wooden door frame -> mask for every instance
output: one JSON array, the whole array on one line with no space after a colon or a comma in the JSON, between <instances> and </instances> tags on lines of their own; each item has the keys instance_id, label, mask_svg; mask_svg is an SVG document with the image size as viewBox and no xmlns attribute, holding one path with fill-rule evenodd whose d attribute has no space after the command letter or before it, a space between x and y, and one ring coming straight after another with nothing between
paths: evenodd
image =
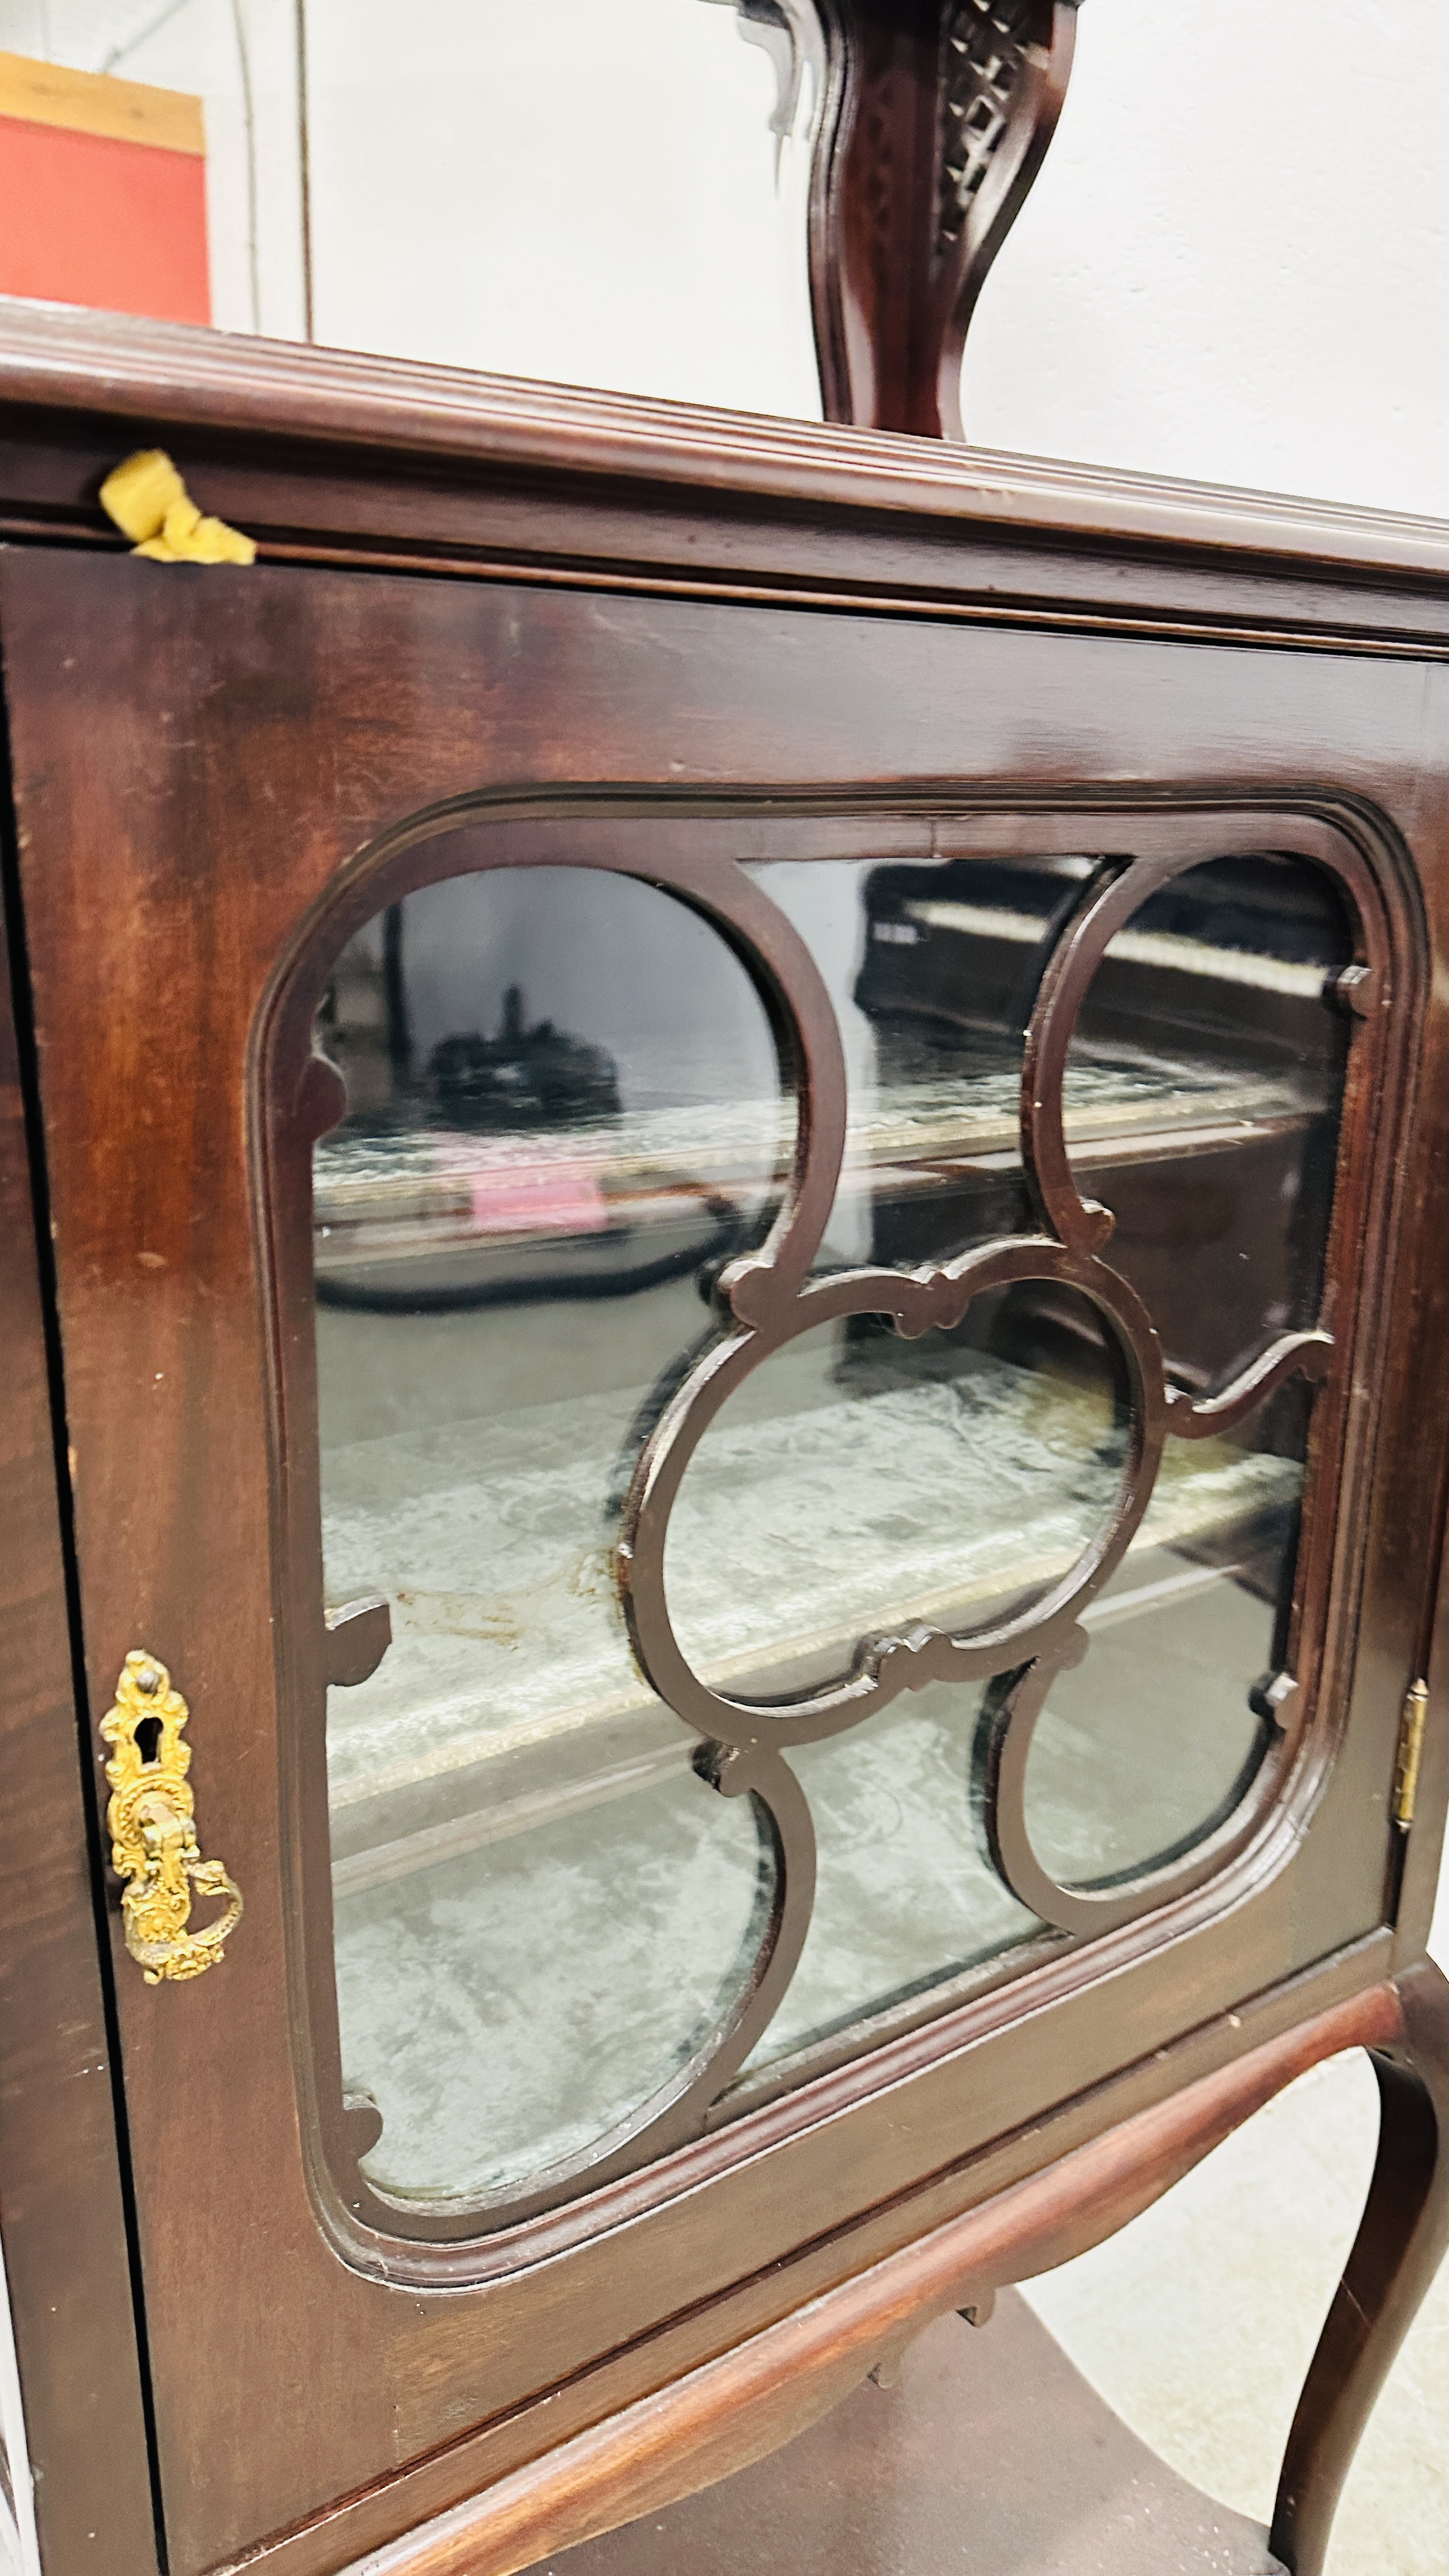
<instances>
[{"instance_id":1,"label":"wooden door frame","mask_svg":"<svg viewBox=\"0 0 1449 2576\"><path fill-rule=\"evenodd\" d=\"M29 2456L10 2465L16 2483L33 2475L33 2507L44 2576L82 2576L102 2563L144 2576L158 2572L147 2392L138 2337L113 2014L97 1929L102 1873L85 1732L78 1711L65 1491L57 1483L58 1352L46 1321L53 1304L41 1255L47 1200L35 1153L36 1114L2 710L0 714L0 864L5 902L0 919L0 1339L7 1381L0 1416L0 2084L0 2212Z\"/></svg>"}]
</instances>

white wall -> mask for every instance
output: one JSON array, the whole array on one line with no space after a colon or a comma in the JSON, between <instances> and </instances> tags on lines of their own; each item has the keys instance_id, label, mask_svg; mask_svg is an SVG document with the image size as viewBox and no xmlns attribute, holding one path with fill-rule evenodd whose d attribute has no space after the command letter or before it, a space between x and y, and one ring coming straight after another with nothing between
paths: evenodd
<instances>
[{"instance_id":1,"label":"white wall","mask_svg":"<svg viewBox=\"0 0 1449 2576\"><path fill-rule=\"evenodd\" d=\"M965 409L969 434L981 443L1449 515L1449 195L1443 151L1449 100L1449 11L1440 0L1082 0L1074 76L1053 151L983 294L968 351Z\"/></svg>"},{"instance_id":2,"label":"white wall","mask_svg":"<svg viewBox=\"0 0 1449 2576\"><path fill-rule=\"evenodd\" d=\"M316 307L319 336L347 345L741 407L818 412L804 247L805 154L786 148L778 193L769 120L776 90L766 55L741 40L733 11L692 0L421 0L407 10L408 44L400 46L398 0L308 0Z\"/></svg>"},{"instance_id":3,"label":"white wall","mask_svg":"<svg viewBox=\"0 0 1449 2576\"><path fill-rule=\"evenodd\" d=\"M0 2429L13 2497L13 2507L0 2493L0 2576L41 2576L33 2491L15 2341L3 2257L0 2248Z\"/></svg>"},{"instance_id":4,"label":"white wall","mask_svg":"<svg viewBox=\"0 0 1449 2576\"><path fill-rule=\"evenodd\" d=\"M1442 0L1082 0L1076 69L1056 144L983 295L968 350L965 418L978 443L1449 514L1449 191L1441 175L1441 137L1449 107L1449 11ZM697 0L307 0L317 335L336 344L788 414L817 413L804 259L805 143L786 144L776 178L772 68L726 7ZM202 92L207 107L216 317L228 327L302 331L293 0L0 0L0 45Z\"/></svg>"},{"instance_id":5,"label":"white wall","mask_svg":"<svg viewBox=\"0 0 1449 2576\"><path fill-rule=\"evenodd\" d=\"M305 0L315 336L334 345L746 408L818 414L804 250L808 151L770 133L777 91L769 59L742 35L732 7L674 0ZM0 47L203 96L214 317L223 328L302 337L304 314L297 108L298 0L0 0Z\"/></svg>"},{"instance_id":6,"label":"white wall","mask_svg":"<svg viewBox=\"0 0 1449 2576\"><path fill-rule=\"evenodd\" d=\"M979 443L1449 514L1449 195L1441 165L1449 92L1449 8L1430 0L1082 0L1074 81L1052 153L985 290L969 346L965 417ZM319 334L345 343L790 414L817 411L804 265L804 147L787 148L776 192L769 63L740 37L731 10L693 0L413 0L309 0Z\"/></svg>"}]
</instances>

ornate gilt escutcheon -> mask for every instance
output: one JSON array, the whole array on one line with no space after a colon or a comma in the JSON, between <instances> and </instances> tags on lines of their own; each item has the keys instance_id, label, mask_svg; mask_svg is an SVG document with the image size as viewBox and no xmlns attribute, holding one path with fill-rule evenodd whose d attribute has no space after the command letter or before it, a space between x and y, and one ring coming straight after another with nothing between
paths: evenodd
<instances>
[{"instance_id":1,"label":"ornate gilt escutcheon","mask_svg":"<svg viewBox=\"0 0 1449 2576\"><path fill-rule=\"evenodd\" d=\"M105 1769L112 1793L106 1813L114 1867L123 1881L122 1908L125 1942L150 1984L196 1977L223 1959L224 1947L244 1911L241 1893L221 1862L203 1858L197 1839L193 1792L187 1780L192 1751L181 1735L190 1711L164 1666L144 1650L132 1650L119 1677L115 1703L101 1723L101 1736L115 1749ZM196 1932L189 1928L193 1894L225 1898L224 1912Z\"/></svg>"}]
</instances>

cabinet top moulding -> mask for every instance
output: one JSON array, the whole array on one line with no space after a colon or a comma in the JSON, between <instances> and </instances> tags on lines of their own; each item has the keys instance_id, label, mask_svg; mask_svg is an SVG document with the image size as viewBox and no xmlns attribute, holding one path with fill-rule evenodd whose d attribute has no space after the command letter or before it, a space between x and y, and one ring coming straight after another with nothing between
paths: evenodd
<instances>
[{"instance_id":1,"label":"cabinet top moulding","mask_svg":"<svg viewBox=\"0 0 1449 2576\"><path fill-rule=\"evenodd\" d=\"M1449 652L1449 523L947 445L932 439L686 406L0 298L0 536L121 544L95 497L104 475L130 447L163 440L186 469L207 474L202 505L256 533L262 556L543 579L1006 622L1293 642L1333 649L1439 656Z\"/></svg>"}]
</instances>

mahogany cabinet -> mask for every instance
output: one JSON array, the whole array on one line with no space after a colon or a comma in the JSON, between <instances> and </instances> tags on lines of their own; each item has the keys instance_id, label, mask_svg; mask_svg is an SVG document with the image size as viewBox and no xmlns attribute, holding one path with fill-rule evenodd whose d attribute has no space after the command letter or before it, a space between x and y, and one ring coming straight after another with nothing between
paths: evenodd
<instances>
[{"instance_id":1,"label":"mahogany cabinet","mask_svg":"<svg viewBox=\"0 0 1449 2576\"><path fill-rule=\"evenodd\" d=\"M1357 2432L1445 2238L1449 2011L1425 1950L1449 1777L1437 1608L1446 1461L1449 1160L1449 538L1432 526L951 451L876 431L768 423L11 305L0 338L0 628L8 747L4 1779L0 2202L46 2576L113 2570L516 2571L757 2458L830 2406L930 2317L972 2306L1115 2229L1297 2071L1348 2045L1373 2049L1385 2108L1379 2169L1291 2439L1273 2547L1308 2576ZM155 447L258 553L251 567L137 559L98 504L113 467Z\"/></svg>"}]
</instances>

